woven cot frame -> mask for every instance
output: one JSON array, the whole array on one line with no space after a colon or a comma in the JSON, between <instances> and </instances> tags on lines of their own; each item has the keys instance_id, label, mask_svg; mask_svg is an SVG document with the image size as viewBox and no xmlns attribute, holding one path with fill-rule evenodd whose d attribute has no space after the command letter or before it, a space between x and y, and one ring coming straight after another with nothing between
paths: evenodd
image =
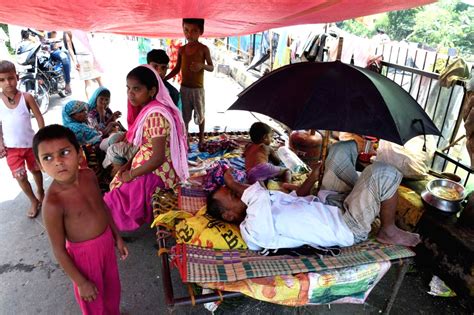
<instances>
[{"instance_id":1,"label":"woven cot frame","mask_svg":"<svg viewBox=\"0 0 474 315\"><path fill-rule=\"evenodd\" d=\"M179 306L202 304L234 297L242 296L243 294L239 292L222 292L218 291L214 293L196 295L188 283L188 296L180 297L175 297L174 292L173 283L171 279L171 268L169 263L170 259L169 252L169 247L166 243L166 238L162 235L173 235L173 231L168 227L158 226L157 231L158 255L161 260L161 276L165 297L165 301L170 311ZM391 293L381 311L384 314L389 314L397 296L402 283L409 266L413 261L413 257L392 260L392 265L396 266L396 279L392 289ZM177 195L171 191L164 191L157 194L155 194L153 202L154 206L154 216L167 211L177 209Z\"/></svg>"}]
</instances>

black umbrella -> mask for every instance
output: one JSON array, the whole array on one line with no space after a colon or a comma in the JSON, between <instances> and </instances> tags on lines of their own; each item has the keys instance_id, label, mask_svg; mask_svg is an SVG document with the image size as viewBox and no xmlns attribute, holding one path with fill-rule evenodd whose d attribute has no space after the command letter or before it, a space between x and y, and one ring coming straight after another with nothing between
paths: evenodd
<instances>
[{"instance_id":1,"label":"black umbrella","mask_svg":"<svg viewBox=\"0 0 474 315\"><path fill-rule=\"evenodd\" d=\"M281 122L293 130L310 129L318 129L350 132L379 138L403 145L410 139L418 135L431 134L441 136L440 132L420 105L402 88L394 82L379 74L372 71L335 61L331 62L317 63L309 62L292 64L278 69L261 78L239 94L237 101L228 110L244 110L261 113Z\"/></svg>"}]
</instances>

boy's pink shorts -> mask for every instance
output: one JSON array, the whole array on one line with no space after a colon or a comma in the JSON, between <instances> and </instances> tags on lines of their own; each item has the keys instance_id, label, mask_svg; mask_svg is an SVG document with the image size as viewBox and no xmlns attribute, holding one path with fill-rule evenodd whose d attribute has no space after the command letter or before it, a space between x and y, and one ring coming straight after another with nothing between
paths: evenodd
<instances>
[{"instance_id":1,"label":"boy's pink shorts","mask_svg":"<svg viewBox=\"0 0 474 315\"><path fill-rule=\"evenodd\" d=\"M81 298L77 284L74 283L74 293L77 301L84 315L106 314L107 315L120 315L120 299L121 289L117 261L115 253L115 241L110 227L107 227L105 231L100 235L93 239L80 242L71 242L66 239L66 250L77 268L86 279L94 284L98 290L98 294L95 300L90 302L86 302Z\"/></svg>"},{"instance_id":2,"label":"boy's pink shorts","mask_svg":"<svg viewBox=\"0 0 474 315\"><path fill-rule=\"evenodd\" d=\"M39 166L36 162L32 148L7 148L7 163L11 171L14 178L18 178L26 175L25 161L28 170L33 171L38 171L40 170Z\"/></svg>"}]
</instances>

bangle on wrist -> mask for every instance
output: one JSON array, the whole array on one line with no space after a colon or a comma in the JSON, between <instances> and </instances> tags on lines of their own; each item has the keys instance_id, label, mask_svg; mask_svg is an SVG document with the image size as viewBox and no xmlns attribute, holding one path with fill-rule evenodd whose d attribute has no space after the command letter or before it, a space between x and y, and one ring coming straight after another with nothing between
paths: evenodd
<instances>
[{"instance_id":1,"label":"bangle on wrist","mask_svg":"<svg viewBox=\"0 0 474 315\"><path fill-rule=\"evenodd\" d=\"M129 174L131 179L132 179L136 178L133 176L132 169L130 169Z\"/></svg>"}]
</instances>

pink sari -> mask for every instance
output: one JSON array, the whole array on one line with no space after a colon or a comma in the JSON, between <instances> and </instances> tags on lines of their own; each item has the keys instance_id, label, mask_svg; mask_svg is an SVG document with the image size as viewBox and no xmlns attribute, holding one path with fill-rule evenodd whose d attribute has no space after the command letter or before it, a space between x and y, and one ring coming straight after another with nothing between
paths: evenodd
<instances>
[{"instance_id":1,"label":"pink sari","mask_svg":"<svg viewBox=\"0 0 474 315\"><path fill-rule=\"evenodd\" d=\"M134 107L127 99L127 124L129 129L133 124L134 122L138 116L141 110L142 109L138 107Z\"/></svg>"},{"instance_id":2,"label":"pink sari","mask_svg":"<svg viewBox=\"0 0 474 315\"><path fill-rule=\"evenodd\" d=\"M153 194L157 188L162 189L166 187L160 177L153 173L148 173L120 186L105 194L104 199L119 230L124 231L131 231L136 229L145 223L151 223L152 217L152 207L151 203ZM173 168L181 181L185 181L189 176L187 160L187 145L185 129L183 120L179 111L171 99L167 90L158 74L149 65L141 65L152 70L156 76L158 81L158 92L154 100L143 107L129 128L127 135L127 140L137 146L141 146L143 139L143 131L147 117L153 113L159 113L169 122L170 128L170 151Z\"/></svg>"}]
</instances>

